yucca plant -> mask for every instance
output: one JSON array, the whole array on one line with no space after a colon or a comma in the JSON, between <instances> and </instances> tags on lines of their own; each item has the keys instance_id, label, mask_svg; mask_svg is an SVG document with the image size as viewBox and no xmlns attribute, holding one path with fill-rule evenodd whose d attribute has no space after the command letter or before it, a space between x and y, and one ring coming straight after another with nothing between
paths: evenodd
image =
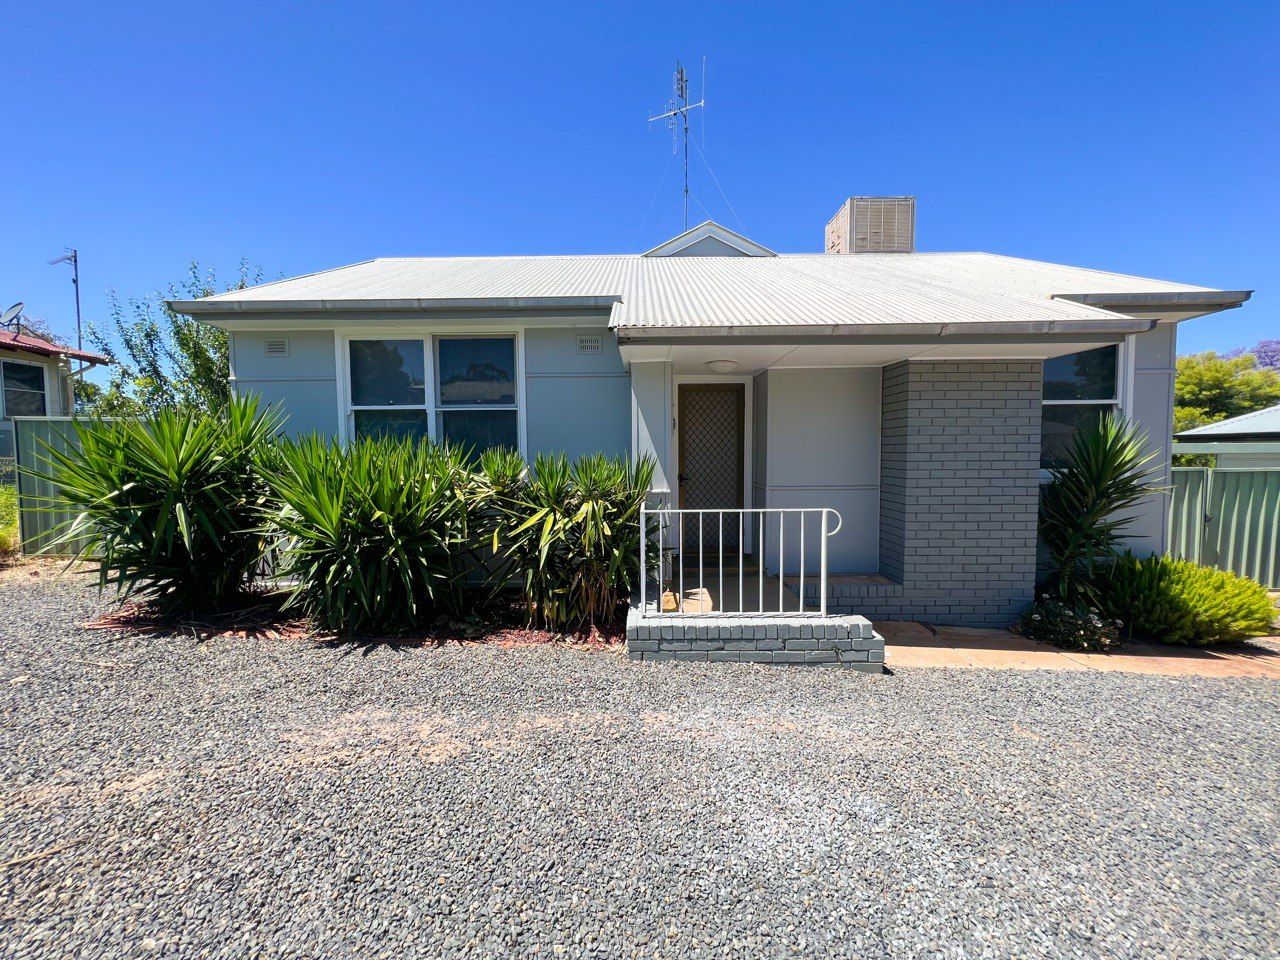
<instances>
[{"instance_id":1,"label":"yucca plant","mask_svg":"<svg viewBox=\"0 0 1280 960\"><path fill-rule=\"evenodd\" d=\"M478 487L462 453L456 448L393 438L367 438L345 447L333 441L312 437L282 443L267 477L279 505L268 518L268 526L281 536L278 572L286 581L293 580L288 603L300 607L319 627L344 633L397 633L424 628L443 615L471 613L467 578L474 545L469 520Z\"/></svg>"},{"instance_id":2,"label":"yucca plant","mask_svg":"<svg viewBox=\"0 0 1280 960\"><path fill-rule=\"evenodd\" d=\"M1133 517L1124 514L1146 496L1159 491L1151 465L1155 454L1147 449L1147 436L1118 414L1108 412L1077 430L1062 462L1050 468L1052 480L1042 489L1038 531L1049 556L1051 585L1065 601L1096 603L1096 589L1092 584L1100 563L1113 559Z\"/></svg>"},{"instance_id":3,"label":"yucca plant","mask_svg":"<svg viewBox=\"0 0 1280 960\"><path fill-rule=\"evenodd\" d=\"M1228 572L1165 556L1137 557L1127 552L1111 563L1097 580L1103 612L1124 622L1128 636L1169 643L1201 646L1268 634L1278 614L1264 587L1253 581Z\"/></svg>"},{"instance_id":4,"label":"yucca plant","mask_svg":"<svg viewBox=\"0 0 1280 960\"><path fill-rule=\"evenodd\" d=\"M650 487L655 464L648 457L636 463L600 455L586 456L571 464L563 455L539 455L530 470L518 479L512 476L510 462L490 464L506 471L487 481L494 490L491 542L495 553L506 559L524 591L530 624L558 630L605 624L614 618L639 576L639 512Z\"/></svg>"},{"instance_id":5,"label":"yucca plant","mask_svg":"<svg viewBox=\"0 0 1280 960\"><path fill-rule=\"evenodd\" d=\"M53 483L56 493L45 508L74 514L56 529L49 551L74 545L74 559L86 559L97 565L100 587L113 586L122 599L136 595L171 613L221 610L237 601L249 586L267 547L258 519L269 495L257 466L283 418L260 407L256 397L234 399L223 413L210 413L187 409L168 409L138 419L77 421L72 424L76 441L63 451L47 445L41 455L44 467L32 474Z\"/></svg>"}]
</instances>

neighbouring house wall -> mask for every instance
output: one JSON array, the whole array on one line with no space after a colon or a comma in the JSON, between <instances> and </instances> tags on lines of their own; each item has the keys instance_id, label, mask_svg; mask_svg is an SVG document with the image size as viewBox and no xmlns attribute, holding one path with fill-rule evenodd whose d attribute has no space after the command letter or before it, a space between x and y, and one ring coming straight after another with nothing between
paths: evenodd
<instances>
[{"instance_id":1,"label":"neighbouring house wall","mask_svg":"<svg viewBox=\"0 0 1280 960\"><path fill-rule=\"evenodd\" d=\"M527 452L530 459L540 452L565 452L570 458L598 452L612 455L627 455L631 448L631 386L615 338L602 330L600 354L578 354L577 340L582 331L574 328L530 329L524 333Z\"/></svg>"},{"instance_id":2,"label":"neighbouring house wall","mask_svg":"<svg viewBox=\"0 0 1280 960\"><path fill-rule=\"evenodd\" d=\"M1133 336L1129 346L1133 353L1133 381L1126 405L1126 415L1147 433L1151 449L1157 452L1155 466L1158 484L1167 488L1171 481L1170 475L1176 353L1176 324L1164 322L1149 332ZM1164 553L1171 502L1169 495L1161 493L1146 498L1135 511L1135 522L1128 528L1129 546L1137 553Z\"/></svg>"},{"instance_id":3,"label":"neighbouring house wall","mask_svg":"<svg viewBox=\"0 0 1280 960\"><path fill-rule=\"evenodd\" d=\"M755 482L762 484L767 507L800 508L832 507L840 513L844 523L828 543L828 569L833 573L876 572L878 565L879 455L881 372L879 368L835 368L831 369L776 369L767 371L762 396L767 409L765 475ZM782 538L787 574L799 569L799 520L792 516ZM819 570L821 539L809 524L817 518L806 517L806 571ZM769 535L763 552L770 572L777 572L776 535Z\"/></svg>"},{"instance_id":4,"label":"neighbouring house wall","mask_svg":"<svg viewBox=\"0 0 1280 960\"><path fill-rule=\"evenodd\" d=\"M334 332L290 330L277 332L232 332L230 336L231 380L235 395L258 394L264 402L278 406L288 417L284 429L289 436L311 433L334 435L338 432L338 400ZM267 338L289 340L289 355L284 357L267 357L264 344Z\"/></svg>"},{"instance_id":5,"label":"neighbouring house wall","mask_svg":"<svg viewBox=\"0 0 1280 960\"><path fill-rule=\"evenodd\" d=\"M672 460L673 438L672 416L674 395L671 363L666 361L632 362L630 373L631 397L631 449L634 457L652 456L657 463L651 487L655 493L671 496L674 473Z\"/></svg>"},{"instance_id":6,"label":"neighbouring house wall","mask_svg":"<svg viewBox=\"0 0 1280 960\"><path fill-rule=\"evenodd\" d=\"M1216 464L1217 468L1234 469L1280 469L1280 451L1267 453L1239 453L1225 452L1216 454Z\"/></svg>"},{"instance_id":7,"label":"neighbouring house wall","mask_svg":"<svg viewBox=\"0 0 1280 960\"><path fill-rule=\"evenodd\" d=\"M71 413L70 395L69 368L56 358L12 350L0 350L0 360L10 360L42 367L45 372L45 400L47 416L65 416ZM8 410L0 410L0 457L12 457L14 453L14 427ZM0 397L0 408L3 404L3 397Z\"/></svg>"},{"instance_id":8,"label":"neighbouring house wall","mask_svg":"<svg viewBox=\"0 0 1280 960\"><path fill-rule=\"evenodd\" d=\"M830 605L837 612L859 612L874 619L914 619L963 625L1006 625L1031 602L1034 590L1042 365L1039 361L900 362L884 369L882 394L880 570L893 584L849 583L832 586Z\"/></svg>"}]
</instances>

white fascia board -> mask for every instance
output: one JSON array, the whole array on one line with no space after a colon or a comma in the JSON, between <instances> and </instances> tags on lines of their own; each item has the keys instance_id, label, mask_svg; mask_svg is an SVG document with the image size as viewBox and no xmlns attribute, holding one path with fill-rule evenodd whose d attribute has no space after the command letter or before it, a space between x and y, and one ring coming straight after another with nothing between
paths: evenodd
<instances>
[{"instance_id":1,"label":"white fascia board","mask_svg":"<svg viewBox=\"0 0 1280 960\"><path fill-rule=\"evenodd\" d=\"M812 340L833 337L902 337L906 338L980 336L986 337L1067 336L1095 335L1119 338L1129 334L1148 332L1156 326L1156 320L1118 318L1114 320L950 323L823 325L762 325L723 327L674 326L670 327L631 327L611 325L620 340L673 339L716 339L748 337L766 339Z\"/></svg>"}]
</instances>

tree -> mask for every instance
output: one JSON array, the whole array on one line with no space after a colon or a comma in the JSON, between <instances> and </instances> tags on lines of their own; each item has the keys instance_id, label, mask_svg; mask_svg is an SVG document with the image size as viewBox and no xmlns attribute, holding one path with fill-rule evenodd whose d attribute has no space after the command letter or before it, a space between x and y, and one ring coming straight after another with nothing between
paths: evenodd
<instances>
[{"instance_id":1,"label":"tree","mask_svg":"<svg viewBox=\"0 0 1280 960\"><path fill-rule=\"evenodd\" d=\"M230 400L228 341L226 332L172 311L166 301L195 299L219 292L213 270L202 271L197 261L190 264L188 274L181 282L139 298L121 299L114 289L109 292L110 322L105 330L89 323L87 337L97 350L112 361L111 376L106 388L82 380L77 385L76 406L106 415L128 415L180 406L209 411L224 410ZM223 289L242 289L261 280L261 270L251 270L245 260L241 261L237 281Z\"/></svg>"},{"instance_id":2,"label":"tree","mask_svg":"<svg viewBox=\"0 0 1280 960\"><path fill-rule=\"evenodd\" d=\"M1212 351L1178 357L1176 368L1175 399L1175 431L1181 431L1271 406L1280 402L1280 370L1259 366L1253 353L1230 356L1220 356Z\"/></svg>"},{"instance_id":3,"label":"tree","mask_svg":"<svg viewBox=\"0 0 1280 960\"><path fill-rule=\"evenodd\" d=\"M1252 349L1239 348L1222 355L1226 358L1235 358L1251 352L1254 356L1258 367L1280 370L1280 340L1274 339L1260 340Z\"/></svg>"}]
</instances>

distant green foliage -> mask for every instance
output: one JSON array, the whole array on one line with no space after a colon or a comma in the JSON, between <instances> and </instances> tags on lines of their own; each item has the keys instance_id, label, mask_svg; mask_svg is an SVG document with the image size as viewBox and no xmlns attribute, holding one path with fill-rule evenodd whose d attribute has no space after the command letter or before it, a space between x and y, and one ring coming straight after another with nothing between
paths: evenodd
<instances>
[{"instance_id":1,"label":"distant green foliage","mask_svg":"<svg viewBox=\"0 0 1280 960\"><path fill-rule=\"evenodd\" d=\"M15 485L11 483L0 483L0 555L8 555L16 552L20 548L19 536L17 490Z\"/></svg>"},{"instance_id":2,"label":"distant green foliage","mask_svg":"<svg viewBox=\"0 0 1280 960\"><path fill-rule=\"evenodd\" d=\"M1168 643L1198 646L1216 644L1269 633L1277 612L1265 589L1257 583L1229 572L1163 556L1154 556L1140 559L1127 552L1097 578L1103 614L1123 621L1128 636Z\"/></svg>"},{"instance_id":3,"label":"distant green foliage","mask_svg":"<svg viewBox=\"0 0 1280 960\"><path fill-rule=\"evenodd\" d=\"M1038 530L1051 560L1049 583L1061 599L1072 605L1095 602L1093 580L1099 564L1113 557L1133 517L1125 514L1144 497L1158 490L1150 468L1155 454L1146 450L1146 437L1121 416L1109 412L1076 432L1061 463L1051 469L1051 481L1042 488Z\"/></svg>"},{"instance_id":4,"label":"distant green foliage","mask_svg":"<svg viewBox=\"0 0 1280 960\"><path fill-rule=\"evenodd\" d=\"M157 291L142 297L120 298L114 290L109 292L110 324L104 329L90 323L86 336L95 349L111 359L110 380L105 387L83 378L76 383L77 408L103 416L137 415L175 406L207 411L225 410L230 398L227 332L172 311L167 300L191 300L220 292L213 270L203 270L193 261L185 278L163 292ZM242 289L261 280L261 270L252 270L242 260L237 280L225 289Z\"/></svg>"},{"instance_id":5,"label":"distant green foliage","mask_svg":"<svg viewBox=\"0 0 1280 960\"><path fill-rule=\"evenodd\" d=\"M1259 365L1254 354L1245 353L1227 357L1211 351L1178 357L1176 365L1175 396L1175 433L1268 407L1280 402L1280 370Z\"/></svg>"},{"instance_id":6,"label":"distant green foliage","mask_svg":"<svg viewBox=\"0 0 1280 960\"><path fill-rule=\"evenodd\" d=\"M256 465L279 426L278 416L261 411L255 398L233 401L221 413L209 414L187 408L162 410L147 417L110 421L94 418L73 423L78 442L65 452L48 447L42 454L50 466L35 474L53 482L58 493L50 508L72 512L73 518L55 530L56 544L83 543L78 555L97 564L101 586L113 585L121 596L141 595L167 611L210 611L224 608L236 601L248 587L268 545L260 523L267 492Z\"/></svg>"},{"instance_id":7,"label":"distant green foliage","mask_svg":"<svg viewBox=\"0 0 1280 960\"><path fill-rule=\"evenodd\" d=\"M1061 648L1091 652L1105 652L1118 644L1121 625L1119 621L1108 619L1086 606L1068 603L1047 594L1040 597L1018 623L1018 630L1029 638L1049 643Z\"/></svg>"},{"instance_id":8,"label":"distant green foliage","mask_svg":"<svg viewBox=\"0 0 1280 960\"><path fill-rule=\"evenodd\" d=\"M297 582L290 596L320 627L344 633L404 632L427 627L441 615L466 613L467 560L473 545L468 521L475 485L462 454L454 448L389 438L365 439L347 447L315 437L281 443L266 476L278 503L267 520L283 536L278 573Z\"/></svg>"}]
</instances>

